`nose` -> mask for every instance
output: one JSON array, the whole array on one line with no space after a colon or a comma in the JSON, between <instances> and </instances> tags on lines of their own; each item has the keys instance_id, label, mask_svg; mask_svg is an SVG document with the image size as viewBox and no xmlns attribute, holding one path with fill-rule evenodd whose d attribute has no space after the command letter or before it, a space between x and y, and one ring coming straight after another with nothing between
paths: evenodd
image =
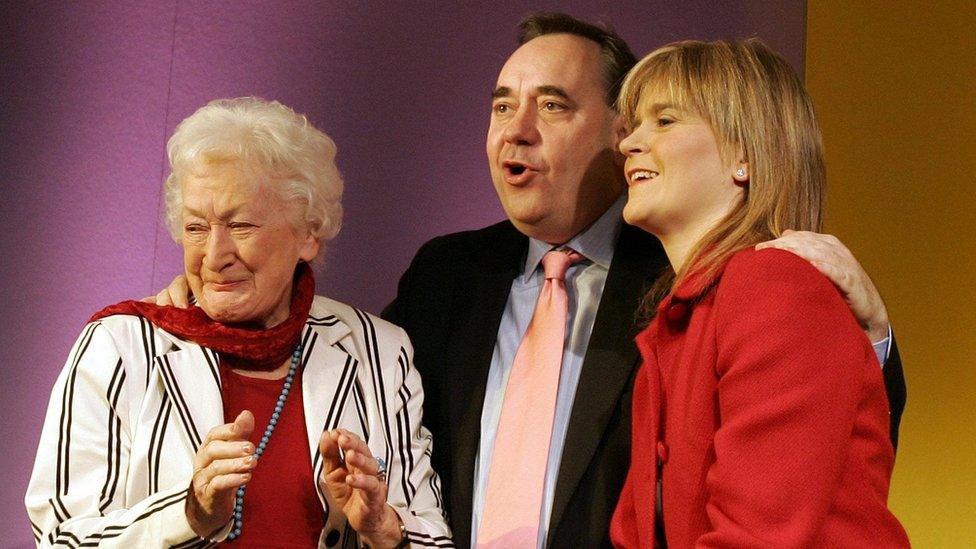
<instances>
[{"instance_id":1,"label":"nose","mask_svg":"<svg viewBox=\"0 0 976 549\"><path fill-rule=\"evenodd\" d=\"M227 228L218 225L213 227L209 232L205 249L205 255L203 259L203 266L208 270L212 272L219 272L234 262L236 255L236 248Z\"/></svg>"},{"instance_id":2,"label":"nose","mask_svg":"<svg viewBox=\"0 0 976 549\"><path fill-rule=\"evenodd\" d=\"M628 156L633 156L645 153L648 151L648 145L647 140L642 137L641 126L630 132L620 143L618 148L621 153Z\"/></svg>"},{"instance_id":3,"label":"nose","mask_svg":"<svg viewBox=\"0 0 976 549\"><path fill-rule=\"evenodd\" d=\"M539 141L539 133L537 125L537 118L535 110L531 104L524 104L517 110L507 122L503 134L503 138L507 143L515 145L532 145Z\"/></svg>"}]
</instances>

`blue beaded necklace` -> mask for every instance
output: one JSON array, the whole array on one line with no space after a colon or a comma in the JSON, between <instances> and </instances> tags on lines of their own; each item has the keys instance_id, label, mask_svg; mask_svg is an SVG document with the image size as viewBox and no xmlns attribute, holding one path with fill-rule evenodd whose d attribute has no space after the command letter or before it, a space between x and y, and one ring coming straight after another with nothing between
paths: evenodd
<instances>
[{"instance_id":1,"label":"blue beaded necklace","mask_svg":"<svg viewBox=\"0 0 976 549\"><path fill-rule=\"evenodd\" d=\"M256 457L260 458L264 451L280 417L289 393L296 370L301 358L302 345L300 341L291 357L291 363L284 384L269 422L255 451ZM227 539L232 541L241 535L242 529L243 502L245 493L246 485L237 488L233 516L234 523L232 530Z\"/></svg>"}]
</instances>

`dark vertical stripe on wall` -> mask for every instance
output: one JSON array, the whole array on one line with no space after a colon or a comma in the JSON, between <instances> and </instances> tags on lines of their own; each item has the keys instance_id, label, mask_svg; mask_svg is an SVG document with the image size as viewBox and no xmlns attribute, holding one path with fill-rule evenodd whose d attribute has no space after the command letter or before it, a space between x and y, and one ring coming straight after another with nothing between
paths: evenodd
<instances>
[{"instance_id":1,"label":"dark vertical stripe on wall","mask_svg":"<svg viewBox=\"0 0 976 549\"><path fill-rule=\"evenodd\" d=\"M162 183L168 164L168 158L166 154L166 144L168 137L168 130L173 84L173 74L174 70L177 27L180 2L175 0L171 38L170 57L170 62L167 81L167 93L162 128L162 150L159 177L157 209L156 214L156 229L154 237L152 268L150 279L150 287L147 295L155 294L158 290L156 286L156 278L160 235L159 224L163 222L162 214L165 202L165 194L162 187ZM168 234L168 227L164 227L166 234Z\"/></svg>"},{"instance_id":2,"label":"dark vertical stripe on wall","mask_svg":"<svg viewBox=\"0 0 976 549\"><path fill-rule=\"evenodd\" d=\"M803 37L799 40L796 46L799 50L799 59L801 60L801 64L795 68L802 82L806 83L806 49L809 33L807 32L809 16L809 4L805 0L802 11L802 21Z\"/></svg>"}]
</instances>

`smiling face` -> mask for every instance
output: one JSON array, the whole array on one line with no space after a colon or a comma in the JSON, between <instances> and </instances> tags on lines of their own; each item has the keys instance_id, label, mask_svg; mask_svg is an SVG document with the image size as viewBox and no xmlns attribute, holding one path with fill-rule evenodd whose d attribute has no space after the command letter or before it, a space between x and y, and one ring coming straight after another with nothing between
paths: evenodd
<instances>
[{"instance_id":1,"label":"smiling face","mask_svg":"<svg viewBox=\"0 0 976 549\"><path fill-rule=\"evenodd\" d=\"M294 269L300 260L309 261L316 256L319 244L309 231L296 229L290 221L291 211L288 204L266 183L251 183L239 167L221 166L210 170L204 175L190 175L182 182L182 240L185 269L189 284L198 304L212 319L229 324L249 323L264 327L271 327L285 320L289 313Z\"/></svg>"},{"instance_id":2,"label":"smiling face","mask_svg":"<svg viewBox=\"0 0 976 549\"><path fill-rule=\"evenodd\" d=\"M746 165L733 159L723 159L718 142L709 123L698 114L671 104L668 94L649 89L640 97L635 130L620 143L620 151L627 156L625 167L628 186L628 200L623 213L625 221L660 237L667 247L669 240L682 239L687 247L692 245L743 201L744 191L735 181L735 170Z\"/></svg>"},{"instance_id":3,"label":"smiling face","mask_svg":"<svg viewBox=\"0 0 976 549\"><path fill-rule=\"evenodd\" d=\"M551 34L532 39L515 51L501 70L493 96L491 120L487 137L487 151L492 180L506 214L519 231L531 237L555 244L564 243L595 221L616 199L624 188L615 150L622 133L622 123L606 102L607 89L601 73L600 48L595 42L570 34Z\"/></svg>"}]
</instances>

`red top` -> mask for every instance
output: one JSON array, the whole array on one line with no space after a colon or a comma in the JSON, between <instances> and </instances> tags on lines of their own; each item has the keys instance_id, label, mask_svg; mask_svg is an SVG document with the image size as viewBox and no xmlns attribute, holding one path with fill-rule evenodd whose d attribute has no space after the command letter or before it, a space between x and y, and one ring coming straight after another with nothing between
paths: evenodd
<instances>
[{"instance_id":1,"label":"red top","mask_svg":"<svg viewBox=\"0 0 976 549\"><path fill-rule=\"evenodd\" d=\"M323 510L315 490L301 388L301 370L297 370L292 387L276 427L247 486L244 501L242 535L228 545L239 548L257 548L276 547L283 548L316 547L324 522ZM270 419L285 380L270 380L247 377L237 374L221 363L222 396L225 422L232 422L242 410L250 410L255 418L255 428L249 440L257 447Z\"/></svg>"},{"instance_id":2,"label":"red top","mask_svg":"<svg viewBox=\"0 0 976 549\"><path fill-rule=\"evenodd\" d=\"M889 436L888 408L881 370L871 345L836 289L805 260L782 250L743 251L731 258L717 286L696 297L692 280L664 300L652 325L636 338L644 361L634 384L631 467L611 525L611 538L618 547L654 547L656 483L661 479L664 530L669 547L909 547L905 531L886 506L894 455Z\"/></svg>"}]
</instances>

